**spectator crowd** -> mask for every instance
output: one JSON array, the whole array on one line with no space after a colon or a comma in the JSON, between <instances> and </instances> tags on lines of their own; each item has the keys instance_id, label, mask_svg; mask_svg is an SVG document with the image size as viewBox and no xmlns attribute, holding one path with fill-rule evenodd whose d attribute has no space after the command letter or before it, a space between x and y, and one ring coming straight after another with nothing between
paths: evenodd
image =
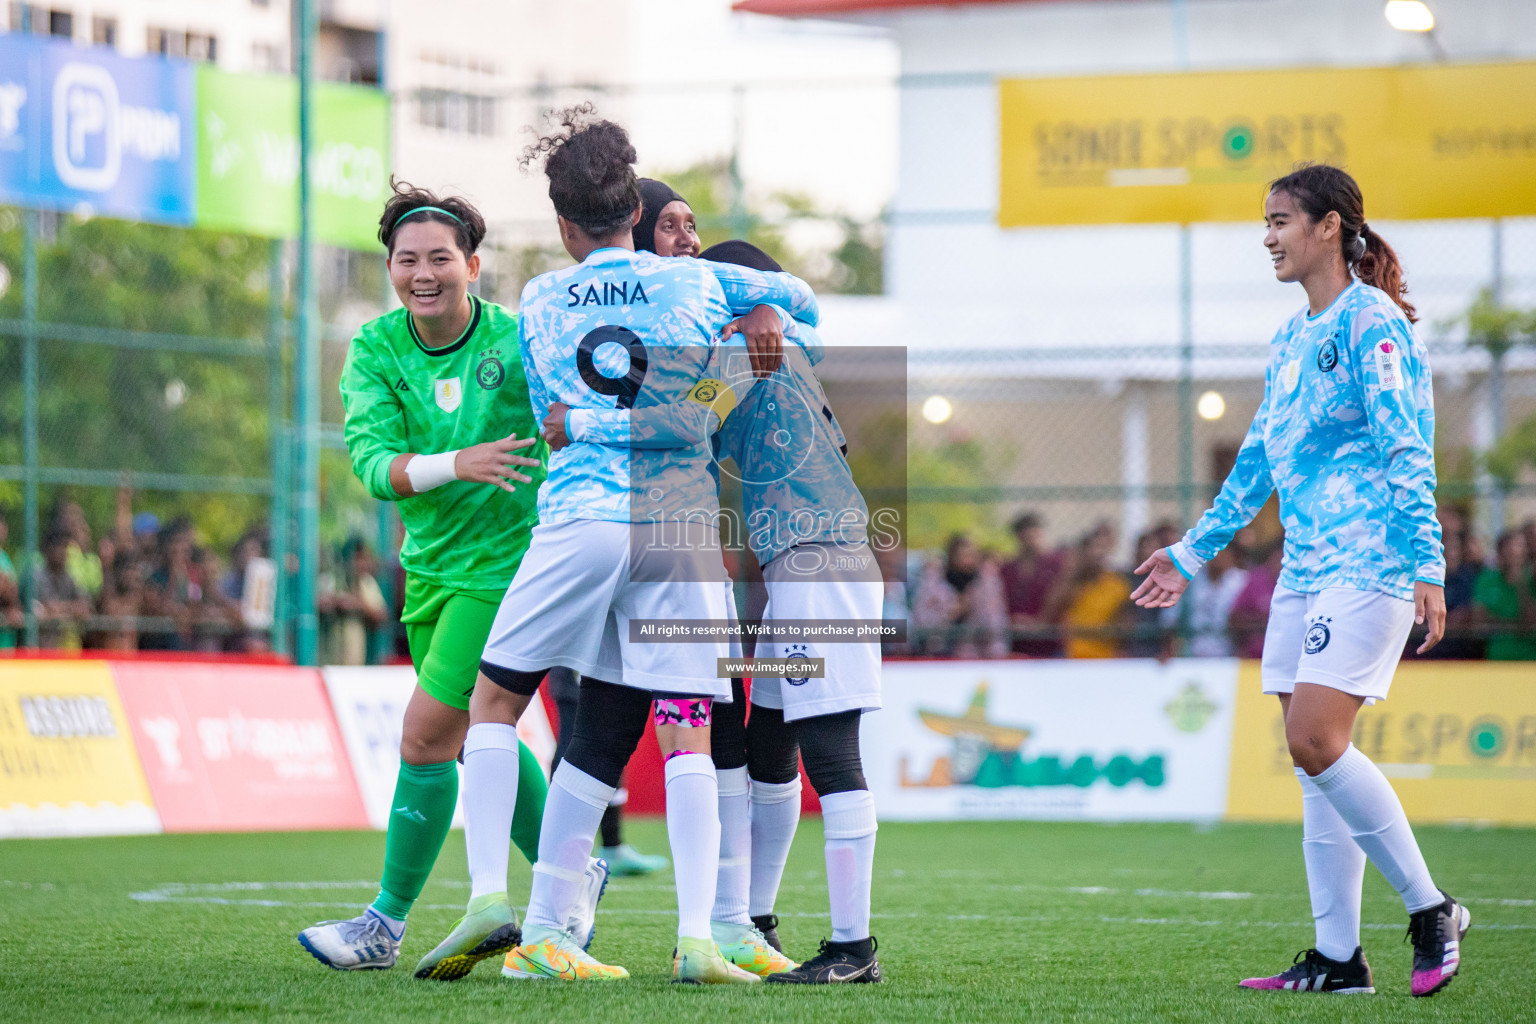
<instances>
[{"instance_id":1,"label":"spectator crowd","mask_svg":"<svg viewBox=\"0 0 1536 1024\"><path fill-rule=\"evenodd\" d=\"M887 644L887 654L966 658L1260 657L1272 592L1280 572L1281 544L1263 542L1251 527L1206 566L1174 609L1141 609L1127 600L1138 579L1130 570L1180 536L1173 524L1162 523L1138 536L1129 564L1115 564L1117 536L1110 524L1098 523L1068 545L1048 546L1043 518L1030 511L1012 522L1013 550L1009 555L986 550L965 534L954 534L940 552L878 552L887 581L884 619L909 622L906 642ZM31 600L43 649L257 654L270 651L277 567L270 560L266 525L247 527L224 556L208 547L185 517L162 523L153 513L132 511L130 491L122 489L111 528L95 536L79 503L60 500L44 519L39 557L29 566L9 557L7 520L0 514L0 648L18 647L26 636L20 573L31 573ZM1536 519L1502 533L1489 552L1457 508L1440 508L1446 560L1447 634L1430 658L1536 661ZM403 656L395 631L399 607L390 608L383 582L397 598L404 590L398 566L386 577L373 549L355 535L337 549L323 552L317 587L324 664L359 664Z\"/></svg>"},{"instance_id":2,"label":"spectator crowd","mask_svg":"<svg viewBox=\"0 0 1536 1024\"><path fill-rule=\"evenodd\" d=\"M30 566L8 555L9 522L0 514L0 649L20 646L25 639L22 573L30 573L31 609L37 620L39 648L51 650L158 651L259 654L272 650L272 624L277 568L269 559L269 534L265 524L250 525L224 556L202 543L191 521L181 517L163 523L153 512L132 512L132 494L126 487L118 492L115 518L109 529L95 536L80 503L63 499L43 517L38 556ZM370 641L389 619L374 553L360 538L352 537L335 553L327 552L317 584L324 661L329 664L364 664L370 652L388 647Z\"/></svg>"},{"instance_id":3,"label":"spectator crowd","mask_svg":"<svg viewBox=\"0 0 1536 1024\"><path fill-rule=\"evenodd\" d=\"M1282 542L1263 543L1252 528L1244 530L1194 578L1179 605L1171 609L1138 609L1127 597L1140 580L1132 573L1151 553L1178 540L1182 532L1164 522L1138 536L1129 564L1113 565L1117 539L1113 526L1100 522L1068 545L1048 547L1042 517L1030 511L1012 522L1013 553L986 552L965 534L952 535L943 549L909 559L909 587L888 585L885 617L909 620L908 642L887 651L934 657L981 658L1089 658L1190 656L1259 658L1272 594L1280 573ZM1449 659L1536 660L1536 518L1502 533L1489 554L1461 511L1447 506L1438 510L1446 547L1447 638L1426 656Z\"/></svg>"}]
</instances>

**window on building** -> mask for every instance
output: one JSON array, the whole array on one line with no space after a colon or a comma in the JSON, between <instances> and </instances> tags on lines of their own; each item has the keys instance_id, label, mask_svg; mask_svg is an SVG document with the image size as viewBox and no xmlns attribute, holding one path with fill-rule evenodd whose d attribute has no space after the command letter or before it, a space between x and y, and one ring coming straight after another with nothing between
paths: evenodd
<instances>
[{"instance_id":1,"label":"window on building","mask_svg":"<svg viewBox=\"0 0 1536 1024\"><path fill-rule=\"evenodd\" d=\"M418 91L418 122L424 126L460 134L488 137L496 135L496 97L449 90L425 88Z\"/></svg>"},{"instance_id":2,"label":"window on building","mask_svg":"<svg viewBox=\"0 0 1536 1024\"><path fill-rule=\"evenodd\" d=\"M185 33L178 30L149 27L146 32L146 51L151 54L156 54L169 57L183 57L185 53L186 37Z\"/></svg>"},{"instance_id":3,"label":"window on building","mask_svg":"<svg viewBox=\"0 0 1536 1024\"><path fill-rule=\"evenodd\" d=\"M254 43L252 47L252 64L253 70L270 72L285 72L289 71L286 55L282 47L268 43Z\"/></svg>"},{"instance_id":4,"label":"window on building","mask_svg":"<svg viewBox=\"0 0 1536 1024\"><path fill-rule=\"evenodd\" d=\"M92 18L92 43L97 45L116 47L116 40L117 24L115 19L97 16Z\"/></svg>"},{"instance_id":5,"label":"window on building","mask_svg":"<svg viewBox=\"0 0 1536 1024\"><path fill-rule=\"evenodd\" d=\"M48 34L55 37L73 39L73 15L66 11L53 10L47 13L47 20ZM38 13L33 13L35 19Z\"/></svg>"},{"instance_id":6,"label":"window on building","mask_svg":"<svg viewBox=\"0 0 1536 1024\"><path fill-rule=\"evenodd\" d=\"M185 56L192 60L211 62L216 62L216 38L210 34L187 32L185 46Z\"/></svg>"}]
</instances>

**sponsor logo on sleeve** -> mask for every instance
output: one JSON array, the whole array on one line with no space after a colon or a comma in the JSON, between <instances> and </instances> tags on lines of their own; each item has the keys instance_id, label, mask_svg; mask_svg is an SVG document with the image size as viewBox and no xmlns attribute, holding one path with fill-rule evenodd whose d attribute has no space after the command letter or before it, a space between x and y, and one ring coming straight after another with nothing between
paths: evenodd
<instances>
[{"instance_id":1,"label":"sponsor logo on sleeve","mask_svg":"<svg viewBox=\"0 0 1536 1024\"><path fill-rule=\"evenodd\" d=\"M1380 342L1374 349L1380 389L1384 391L1401 390L1403 381L1400 364L1401 360L1400 345L1389 340Z\"/></svg>"}]
</instances>

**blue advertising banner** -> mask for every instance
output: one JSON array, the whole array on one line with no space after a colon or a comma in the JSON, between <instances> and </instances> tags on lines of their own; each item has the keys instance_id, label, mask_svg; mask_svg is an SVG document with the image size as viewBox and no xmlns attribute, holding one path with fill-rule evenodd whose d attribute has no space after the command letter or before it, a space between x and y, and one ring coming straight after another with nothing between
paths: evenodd
<instances>
[{"instance_id":1,"label":"blue advertising banner","mask_svg":"<svg viewBox=\"0 0 1536 1024\"><path fill-rule=\"evenodd\" d=\"M88 209L100 215L175 224L192 224L195 212L195 78L190 64L156 58L127 60L104 48L86 48L16 33L0 35L0 202L63 210Z\"/></svg>"}]
</instances>

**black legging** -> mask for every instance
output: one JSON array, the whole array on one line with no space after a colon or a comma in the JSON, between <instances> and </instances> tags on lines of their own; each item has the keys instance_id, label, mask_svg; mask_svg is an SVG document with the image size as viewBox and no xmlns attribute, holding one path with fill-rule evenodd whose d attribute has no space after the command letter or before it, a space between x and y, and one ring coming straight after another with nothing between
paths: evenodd
<instances>
[{"instance_id":1,"label":"black legging","mask_svg":"<svg viewBox=\"0 0 1536 1024\"><path fill-rule=\"evenodd\" d=\"M797 777L799 760L803 756L807 775L819 796L868 789L863 772L859 743L860 710L853 710L808 718L786 724L782 710L754 705L746 720L745 761L750 779L765 783L784 784ZM722 763L717 753L716 768L740 767L739 764Z\"/></svg>"},{"instance_id":2,"label":"black legging","mask_svg":"<svg viewBox=\"0 0 1536 1024\"><path fill-rule=\"evenodd\" d=\"M546 685L556 705L558 720L558 735L551 771L558 767L575 734L582 682L575 671L562 667L557 667L549 671ZM622 845L622 805L610 805L604 812L600 826L601 845L610 848Z\"/></svg>"}]
</instances>

